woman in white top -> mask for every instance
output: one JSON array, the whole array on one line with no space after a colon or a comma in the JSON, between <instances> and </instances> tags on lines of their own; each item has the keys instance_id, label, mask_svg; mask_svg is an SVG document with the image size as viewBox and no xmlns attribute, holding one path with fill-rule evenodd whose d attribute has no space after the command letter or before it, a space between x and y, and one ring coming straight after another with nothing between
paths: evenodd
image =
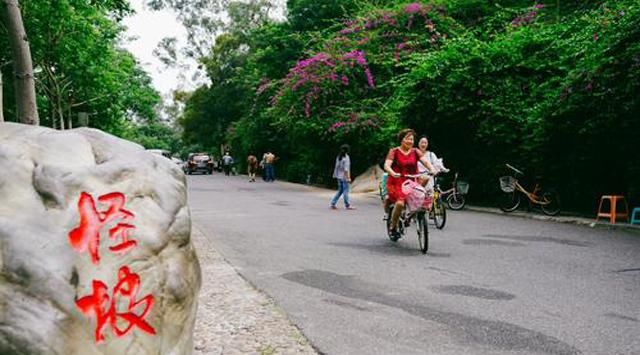
<instances>
[{"instance_id":1,"label":"woman in white top","mask_svg":"<svg viewBox=\"0 0 640 355\"><path fill-rule=\"evenodd\" d=\"M349 196L349 185L351 181L350 170L350 158L348 154L349 150L349 146L345 144L340 147L341 149L340 154L336 158L333 176L338 182L338 191L331 201L331 209L337 209L336 205L340 197L343 196L345 207L348 210L356 209L350 205Z\"/></svg>"},{"instance_id":2,"label":"woman in white top","mask_svg":"<svg viewBox=\"0 0 640 355\"><path fill-rule=\"evenodd\" d=\"M450 170L443 166L442 160L438 158L434 152L428 150L428 139L426 136L422 136L418 143L418 147L420 151L424 154L426 158L429 162L435 169L436 173L443 172L447 172ZM426 167L419 160L418 165L418 170L421 175L421 184L427 188L427 191L433 191L434 185L433 176L430 176Z\"/></svg>"}]
</instances>

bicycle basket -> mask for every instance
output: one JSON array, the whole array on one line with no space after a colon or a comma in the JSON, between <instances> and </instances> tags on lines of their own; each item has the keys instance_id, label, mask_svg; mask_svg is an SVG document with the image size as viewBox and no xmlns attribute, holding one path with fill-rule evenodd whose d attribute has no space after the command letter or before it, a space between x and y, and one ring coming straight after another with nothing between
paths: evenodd
<instances>
[{"instance_id":1,"label":"bicycle basket","mask_svg":"<svg viewBox=\"0 0 640 355\"><path fill-rule=\"evenodd\" d=\"M412 180L406 180L402 185L402 190L405 195L406 209L409 213L413 212L419 209L423 205L425 198L427 194L425 188L420 185Z\"/></svg>"},{"instance_id":2,"label":"bicycle basket","mask_svg":"<svg viewBox=\"0 0 640 355\"><path fill-rule=\"evenodd\" d=\"M469 189L469 183L467 182L462 181L458 181L456 185L457 192L463 195L467 194Z\"/></svg>"},{"instance_id":3,"label":"bicycle basket","mask_svg":"<svg viewBox=\"0 0 640 355\"><path fill-rule=\"evenodd\" d=\"M500 183L500 187L503 192L510 193L515 191L515 187L516 179L511 176L504 176L499 178Z\"/></svg>"}]
</instances>

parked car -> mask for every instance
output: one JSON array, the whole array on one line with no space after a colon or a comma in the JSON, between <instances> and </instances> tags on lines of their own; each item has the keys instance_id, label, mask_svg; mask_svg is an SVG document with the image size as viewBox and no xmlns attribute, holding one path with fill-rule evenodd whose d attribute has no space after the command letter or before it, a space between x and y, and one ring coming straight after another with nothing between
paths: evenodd
<instances>
[{"instance_id":1,"label":"parked car","mask_svg":"<svg viewBox=\"0 0 640 355\"><path fill-rule=\"evenodd\" d=\"M212 174L213 170L213 162L210 156L206 153L190 153L188 157L187 162L185 165L185 173L189 175L195 172L202 172Z\"/></svg>"},{"instance_id":2,"label":"parked car","mask_svg":"<svg viewBox=\"0 0 640 355\"><path fill-rule=\"evenodd\" d=\"M177 165L182 169L184 168L184 164L186 164L180 159L175 157L171 157L172 162L173 162Z\"/></svg>"},{"instance_id":3,"label":"parked car","mask_svg":"<svg viewBox=\"0 0 640 355\"><path fill-rule=\"evenodd\" d=\"M161 149L147 149L148 152L155 154L161 155L169 159L171 159L171 152Z\"/></svg>"}]
</instances>

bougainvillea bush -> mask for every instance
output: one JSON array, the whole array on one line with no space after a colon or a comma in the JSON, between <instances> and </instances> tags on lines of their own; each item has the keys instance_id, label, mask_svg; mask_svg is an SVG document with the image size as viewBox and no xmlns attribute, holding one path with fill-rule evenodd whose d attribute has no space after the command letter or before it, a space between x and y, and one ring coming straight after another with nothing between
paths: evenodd
<instances>
[{"instance_id":1,"label":"bougainvillea bush","mask_svg":"<svg viewBox=\"0 0 640 355\"><path fill-rule=\"evenodd\" d=\"M312 11L303 13L314 30L299 30L288 22L264 25L248 37L244 63L234 69L235 75L223 84L246 89L242 96L217 89L216 100L236 102L242 97L242 113L225 119L233 129L227 131L227 140L240 155L271 150L280 155L279 176L303 182L311 174L314 181L328 182L337 149L343 143L351 144L355 175L378 162L395 142L394 136L399 128L410 127L429 136L433 150L445 159L446 165L461 173L472 183L473 201L490 201L498 191L497 177L505 173L504 164L508 162L527 170L529 176L544 175L547 182L557 187L565 207L589 212L601 193L623 193L635 204L640 193L640 160L635 156L640 107L640 7L635 0L568 1L557 2L510 0L490 2L475 0L438 0L430 2L413 2L368 0L355 3L337 17L316 19ZM295 9L313 8L300 3ZM301 13L289 14L300 20Z\"/></svg>"}]
</instances>

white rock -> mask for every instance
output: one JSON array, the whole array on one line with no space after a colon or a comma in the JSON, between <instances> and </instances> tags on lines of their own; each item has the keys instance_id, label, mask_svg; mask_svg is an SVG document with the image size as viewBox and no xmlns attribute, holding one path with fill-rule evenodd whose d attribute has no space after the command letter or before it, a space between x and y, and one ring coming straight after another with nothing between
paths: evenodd
<instances>
[{"instance_id":1,"label":"white rock","mask_svg":"<svg viewBox=\"0 0 640 355\"><path fill-rule=\"evenodd\" d=\"M364 192L370 192L379 190L379 184L381 180L383 172L383 170L377 165L372 166L363 173L354 179L351 186L351 191L355 193Z\"/></svg>"},{"instance_id":2,"label":"white rock","mask_svg":"<svg viewBox=\"0 0 640 355\"><path fill-rule=\"evenodd\" d=\"M201 280L200 269L190 237L190 216L188 208L185 177L179 168L168 159L147 152L140 146L93 129L84 128L66 131L9 123L0 123L0 354L191 354L193 346L192 335ZM140 276L141 283L135 301L147 295L154 296L154 303L145 319L157 334L151 335L134 326L128 334L118 338L108 324L103 331L106 340L97 345L94 336L96 318L85 315L77 307L75 300L93 294L92 280L102 280L109 288L107 295L111 296L113 287L118 283L118 270L125 265ZM122 192L127 199L124 208L135 214L130 239L138 241L136 247L122 254L115 254L108 249L119 242L109 238L108 230L120 221L115 221L102 228L99 249L100 261L97 265L92 262L88 252L76 252L69 243L68 233L79 225L78 199L83 191L93 195L98 211L104 211L107 206L96 201L99 196L112 192ZM116 312L127 313L127 298L119 297ZM128 323L119 318L117 325L124 329ZM135 310L138 315L144 307L143 303Z\"/></svg>"}]
</instances>

